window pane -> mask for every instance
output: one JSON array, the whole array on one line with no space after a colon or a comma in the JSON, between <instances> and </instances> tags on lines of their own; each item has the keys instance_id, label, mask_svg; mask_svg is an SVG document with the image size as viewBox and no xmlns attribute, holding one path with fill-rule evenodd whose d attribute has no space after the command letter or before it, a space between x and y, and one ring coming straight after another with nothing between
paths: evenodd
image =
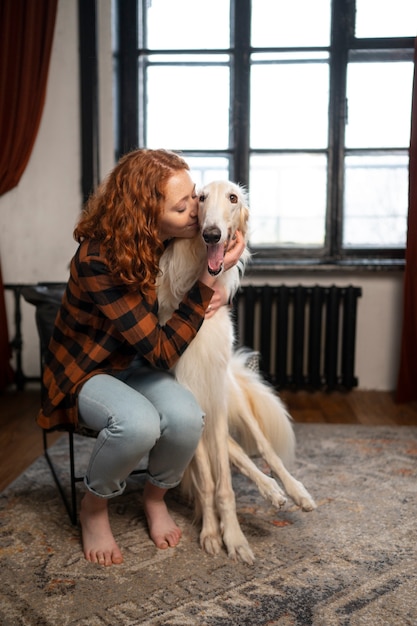
<instances>
[{"instance_id":1,"label":"window pane","mask_svg":"<svg viewBox=\"0 0 417 626\"><path fill-rule=\"evenodd\" d=\"M359 38L388 37L415 37L417 28L417 4L416 0L380 0L356 0L356 22L355 35Z\"/></svg>"},{"instance_id":2,"label":"window pane","mask_svg":"<svg viewBox=\"0 0 417 626\"><path fill-rule=\"evenodd\" d=\"M149 66L147 73L147 138L146 145L153 148L166 147L173 149L224 149L228 148L229 126L229 68L225 67ZM198 85L204 85L204 98L198 89Z\"/></svg>"},{"instance_id":3,"label":"window pane","mask_svg":"<svg viewBox=\"0 0 417 626\"><path fill-rule=\"evenodd\" d=\"M387 63L349 63L348 68L347 97L348 101L348 122L346 128L346 146L351 148L370 147L405 147L409 145L410 131L413 64L407 62Z\"/></svg>"},{"instance_id":4,"label":"window pane","mask_svg":"<svg viewBox=\"0 0 417 626\"><path fill-rule=\"evenodd\" d=\"M283 64L257 64L252 66L251 81L250 126L250 138L251 148L286 148L327 148L329 76L327 63L285 63Z\"/></svg>"},{"instance_id":5,"label":"window pane","mask_svg":"<svg viewBox=\"0 0 417 626\"><path fill-rule=\"evenodd\" d=\"M345 198L343 243L345 247L404 247L406 240L406 231L408 196L408 156L404 155L384 155L348 156L345 160Z\"/></svg>"},{"instance_id":6,"label":"window pane","mask_svg":"<svg viewBox=\"0 0 417 626\"><path fill-rule=\"evenodd\" d=\"M252 156L250 163L250 202L251 210L250 231L251 235L250 240L252 245L261 246L275 245L290 247L308 246L313 247L323 246L325 235L327 160L324 155L294 154L281 155Z\"/></svg>"},{"instance_id":7,"label":"window pane","mask_svg":"<svg viewBox=\"0 0 417 626\"><path fill-rule=\"evenodd\" d=\"M150 49L163 49L168 50L229 48L230 37L229 33L230 21L230 9L228 0L175 0L152 0L147 12L147 41L146 46Z\"/></svg>"},{"instance_id":8,"label":"window pane","mask_svg":"<svg viewBox=\"0 0 417 626\"><path fill-rule=\"evenodd\" d=\"M223 157L189 157L185 156L185 158L190 167L192 178L196 185L197 190L209 182L216 180L227 180L229 177L229 162L227 158Z\"/></svg>"},{"instance_id":9,"label":"window pane","mask_svg":"<svg viewBox=\"0 0 417 626\"><path fill-rule=\"evenodd\" d=\"M330 41L330 0L292 0L288 2L276 0L252 0L252 35L251 39L253 47L295 47L328 46Z\"/></svg>"}]
</instances>

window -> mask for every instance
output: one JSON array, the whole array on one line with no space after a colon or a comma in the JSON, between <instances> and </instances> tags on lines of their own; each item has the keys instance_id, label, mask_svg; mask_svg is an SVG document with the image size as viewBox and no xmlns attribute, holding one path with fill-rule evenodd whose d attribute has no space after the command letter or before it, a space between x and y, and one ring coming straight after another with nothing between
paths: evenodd
<instances>
[{"instance_id":1,"label":"window","mask_svg":"<svg viewBox=\"0 0 417 626\"><path fill-rule=\"evenodd\" d=\"M251 216L251 246L258 264L287 260L356 263L366 260L379 261L404 257L408 195L408 151L410 131L413 55L417 6L416 0L315 0L229 0L118 0L118 27L117 70L119 94L118 141L120 153L136 146L180 150L189 162L197 185L216 178L230 178L249 187Z\"/></svg>"}]
</instances>

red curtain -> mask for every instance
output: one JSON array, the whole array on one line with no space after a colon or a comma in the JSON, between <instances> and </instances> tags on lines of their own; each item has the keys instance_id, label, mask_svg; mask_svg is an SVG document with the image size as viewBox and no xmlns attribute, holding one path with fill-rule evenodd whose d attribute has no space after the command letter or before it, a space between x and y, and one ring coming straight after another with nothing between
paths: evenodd
<instances>
[{"instance_id":1,"label":"red curtain","mask_svg":"<svg viewBox=\"0 0 417 626\"><path fill-rule=\"evenodd\" d=\"M29 159L39 127L45 99L47 78L57 6L57 0L0 0L0 179L0 196L18 184Z\"/></svg>"},{"instance_id":2,"label":"red curtain","mask_svg":"<svg viewBox=\"0 0 417 626\"><path fill-rule=\"evenodd\" d=\"M403 323L402 331L400 364L397 391L397 401L401 403L417 400L417 39L416 39L414 59L414 77L409 166L409 204L406 261L404 280Z\"/></svg>"},{"instance_id":3,"label":"red curtain","mask_svg":"<svg viewBox=\"0 0 417 626\"><path fill-rule=\"evenodd\" d=\"M30 157L39 126L45 100L47 79L58 0L0 0L0 196L15 187L21 178ZM0 272L0 392L13 380L13 372L10 363L11 353L8 334L2 277Z\"/></svg>"}]
</instances>

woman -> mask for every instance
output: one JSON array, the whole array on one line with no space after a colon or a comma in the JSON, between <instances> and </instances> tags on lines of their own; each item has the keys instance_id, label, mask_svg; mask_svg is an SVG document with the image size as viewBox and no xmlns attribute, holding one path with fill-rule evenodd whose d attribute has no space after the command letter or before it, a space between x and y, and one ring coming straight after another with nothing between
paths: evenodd
<instances>
[{"instance_id":1,"label":"woman","mask_svg":"<svg viewBox=\"0 0 417 626\"><path fill-rule=\"evenodd\" d=\"M168 512L164 499L167 489L178 485L199 441L203 425L203 414L193 396L166 371L173 366L195 336L205 318L225 303L226 295L216 291L215 280L206 269L164 327L159 324L155 285L160 257L171 239L177 237L192 238L198 233L198 200L186 161L170 151L143 149L124 156L89 201L73 235L80 245L71 262L69 280L46 356L43 380L47 393L37 422L45 429L61 423L80 424L99 432L85 477L86 492L81 503L80 518L84 553L87 560L105 565L122 563L123 557L111 531L108 514L108 500L124 492L126 478L142 458L148 455L147 481L144 488L143 502L151 539L161 549L177 545L182 533ZM236 264L244 248L243 240L239 232L234 247L225 254L225 270Z\"/></svg>"}]
</instances>

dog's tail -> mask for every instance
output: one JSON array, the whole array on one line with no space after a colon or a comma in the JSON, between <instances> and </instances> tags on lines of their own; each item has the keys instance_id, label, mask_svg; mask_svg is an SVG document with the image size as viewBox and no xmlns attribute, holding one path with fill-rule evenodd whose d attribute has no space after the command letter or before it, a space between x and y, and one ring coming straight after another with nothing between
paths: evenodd
<instances>
[{"instance_id":1,"label":"dog's tail","mask_svg":"<svg viewBox=\"0 0 417 626\"><path fill-rule=\"evenodd\" d=\"M283 403L276 392L262 377L257 367L250 364L256 361L256 353L246 349L241 349L234 352L230 365L233 383L231 391L229 409L229 426L232 436L236 439L249 455L256 455L258 452L255 439L247 425L254 416L259 427L275 451L285 464L289 464L293 461L295 448L295 437L292 426L292 420Z\"/></svg>"}]
</instances>

